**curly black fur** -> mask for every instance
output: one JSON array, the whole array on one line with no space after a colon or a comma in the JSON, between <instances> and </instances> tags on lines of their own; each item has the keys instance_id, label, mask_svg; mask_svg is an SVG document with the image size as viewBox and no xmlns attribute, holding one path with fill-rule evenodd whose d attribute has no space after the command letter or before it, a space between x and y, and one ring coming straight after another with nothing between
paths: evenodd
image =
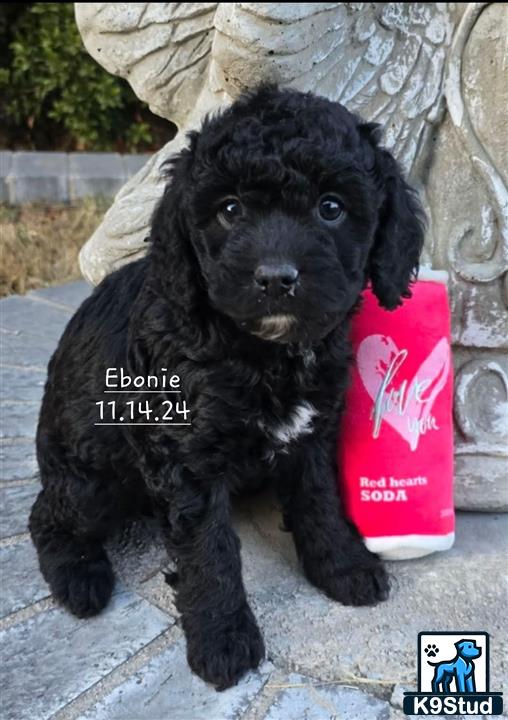
<instances>
[{"instance_id":1,"label":"curly black fur","mask_svg":"<svg viewBox=\"0 0 508 720\"><path fill-rule=\"evenodd\" d=\"M343 515L337 489L334 451L340 408L350 363L349 322L369 279L382 305L392 310L407 296L423 240L421 209L390 153L378 146L377 126L364 123L340 105L312 95L265 86L243 97L189 136L189 146L173 161L166 190L153 218L149 257L125 266L106 278L73 316L50 363L37 436L37 450L43 488L31 512L30 527L43 574L56 598L80 618L102 611L111 594L115 578L102 544L121 519L150 505L159 518L178 572L172 577L192 670L221 689L232 685L264 656L263 639L248 604L242 580L239 541L231 525L230 494L271 482L277 487L303 569L310 581L336 601L354 605L373 604L387 596L388 580L379 559L366 549L356 529ZM159 375L164 367L181 376L183 393L191 410L192 427L95 426L98 400L139 401L141 395L104 395L106 368L123 367L133 375ZM268 263L289 266L299 273L291 292L269 293L254 280L257 267ZM344 208L339 222L324 222L315 211L321 195L334 192ZM244 212L226 229L217 215L229 195L240 199ZM150 395L152 406L169 396Z\"/></svg>"}]
</instances>

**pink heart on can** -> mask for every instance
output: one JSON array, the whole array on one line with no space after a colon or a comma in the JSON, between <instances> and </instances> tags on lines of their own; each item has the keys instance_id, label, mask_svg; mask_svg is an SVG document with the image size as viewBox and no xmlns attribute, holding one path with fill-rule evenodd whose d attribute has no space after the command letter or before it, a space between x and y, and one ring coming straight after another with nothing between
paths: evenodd
<instances>
[{"instance_id":1,"label":"pink heart on can","mask_svg":"<svg viewBox=\"0 0 508 720\"><path fill-rule=\"evenodd\" d=\"M410 351L406 349L399 349L391 337L378 334L367 336L360 344L357 353L357 366L365 389L374 402L372 415L374 424L373 437L378 437L383 421L387 422L409 445L413 452L417 448L420 436L427 428L432 427L433 418L431 414L434 402L446 383L450 369L450 348L446 337L439 340L412 378L408 378L404 372L404 363Z\"/></svg>"}]
</instances>

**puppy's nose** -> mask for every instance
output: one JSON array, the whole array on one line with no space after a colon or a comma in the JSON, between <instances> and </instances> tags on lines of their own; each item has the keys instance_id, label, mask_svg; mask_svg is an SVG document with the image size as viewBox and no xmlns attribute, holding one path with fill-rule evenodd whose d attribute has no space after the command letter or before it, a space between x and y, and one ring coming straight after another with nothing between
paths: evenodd
<instances>
[{"instance_id":1,"label":"puppy's nose","mask_svg":"<svg viewBox=\"0 0 508 720\"><path fill-rule=\"evenodd\" d=\"M279 264L262 264L257 267L254 274L255 285L268 295L277 296L287 294L294 288L298 277L298 271L293 265L283 263Z\"/></svg>"}]
</instances>

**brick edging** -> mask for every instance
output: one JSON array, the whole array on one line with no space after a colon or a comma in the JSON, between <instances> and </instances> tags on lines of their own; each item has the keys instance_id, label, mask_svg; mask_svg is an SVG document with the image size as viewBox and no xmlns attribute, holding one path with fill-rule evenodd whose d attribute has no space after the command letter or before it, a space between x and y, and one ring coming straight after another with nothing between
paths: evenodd
<instances>
[{"instance_id":1,"label":"brick edging","mask_svg":"<svg viewBox=\"0 0 508 720\"><path fill-rule=\"evenodd\" d=\"M90 152L74 153L54 152L0 151L0 201L12 205L28 202L41 201L59 203L68 203L87 197L113 197L128 179L142 168L151 155L143 154L96 153Z\"/></svg>"}]
</instances>

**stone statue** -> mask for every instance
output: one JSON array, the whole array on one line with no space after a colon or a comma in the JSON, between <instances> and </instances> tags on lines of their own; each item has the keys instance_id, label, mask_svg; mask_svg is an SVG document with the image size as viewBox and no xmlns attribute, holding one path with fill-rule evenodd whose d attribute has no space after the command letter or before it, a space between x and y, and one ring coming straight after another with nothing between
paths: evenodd
<instances>
[{"instance_id":1,"label":"stone statue","mask_svg":"<svg viewBox=\"0 0 508 720\"><path fill-rule=\"evenodd\" d=\"M185 132L199 125L203 116L231 102L243 90L265 79L320 93L383 126L386 146L392 149L422 193L430 219L425 260L436 268L449 270L455 356L456 502L459 508L485 510L508 509L508 148L505 137L508 124L508 81L505 67L508 60L508 5L501 3L133 3L76 3L76 20L88 52L110 72L128 80L136 93L155 113L176 123L178 135L150 159L146 166L122 188L99 228L80 252L82 273L95 284L114 268L143 254L152 211L163 189L160 165L185 144Z\"/></svg>"}]
</instances>

